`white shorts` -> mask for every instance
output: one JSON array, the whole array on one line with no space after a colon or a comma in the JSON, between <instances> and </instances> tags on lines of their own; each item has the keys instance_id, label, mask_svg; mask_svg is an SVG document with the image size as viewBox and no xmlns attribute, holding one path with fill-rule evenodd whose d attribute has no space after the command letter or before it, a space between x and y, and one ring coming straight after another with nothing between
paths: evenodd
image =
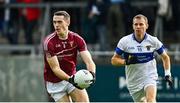
<instances>
[{"instance_id":1,"label":"white shorts","mask_svg":"<svg viewBox=\"0 0 180 103\"><path fill-rule=\"evenodd\" d=\"M143 89L142 89L139 91L132 94L133 101L136 102L143 102L144 100L145 99L146 99L145 95L145 91L147 87L151 85L151 86L155 86L156 88L156 83L148 83L150 84L146 84Z\"/></svg>"},{"instance_id":2,"label":"white shorts","mask_svg":"<svg viewBox=\"0 0 180 103\"><path fill-rule=\"evenodd\" d=\"M55 101L57 101L63 97L64 95L68 94L74 90L75 88L72 84L64 80L63 81L56 83L54 83L46 81L46 85L47 91Z\"/></svg>"}]
</instances>

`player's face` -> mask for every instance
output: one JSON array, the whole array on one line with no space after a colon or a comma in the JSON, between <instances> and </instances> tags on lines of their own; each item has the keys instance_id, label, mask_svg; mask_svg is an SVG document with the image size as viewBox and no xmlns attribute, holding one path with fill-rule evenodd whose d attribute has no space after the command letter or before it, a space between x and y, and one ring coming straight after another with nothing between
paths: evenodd
<instances>
[{"instance_id":1,"label":"player's face","mask_svg":"<svg viewBox=\"0 0 180 103\"><path fill-rule=\"evenodd\" d=\"M148 29L148 25L146 21L144 20L146 19L140 18L135 18L133 21L133 28L136 35L144 35L147 29Z\"/></svg>"},{"instance_id":2,"label":"player's face","mask_svg":"<svg viewBox=\"0 0 180 103\"><path fill-rule=\"evenodd\" d=\"M57 15L53 16L53 24L54 28L58 35L63 36L61 37L66 37L68 30L69 23L68 20L64 19L64 16L55 16Z\"/></svg>"}]
</instances>

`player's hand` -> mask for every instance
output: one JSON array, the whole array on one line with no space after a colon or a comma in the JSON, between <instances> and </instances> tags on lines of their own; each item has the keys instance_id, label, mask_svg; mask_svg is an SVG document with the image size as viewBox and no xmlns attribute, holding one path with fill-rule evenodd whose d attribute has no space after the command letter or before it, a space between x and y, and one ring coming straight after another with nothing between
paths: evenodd
<instances>
[{"instance_id":1,"label":"player's hand","mask_svg":"<svg viewBox=\"0 0 180 103\"><path fill-rule=\"evenodd\" d=\"M93 77L92 84L95 83L96 79L96 74L94 72L90 71L89 71L92 75Z\"/></svg>"},{"instance_id":2,"label":"player's hand","mask_svg":"<svg viewBox=\"0 0 180 103\"><path fill-rule=\"evenodd\" d=\"M170 75L166 75L164 78L165 80L172 89L173 86L173 81L171 76Z\"/></svg>"},{"instance_id":3,"label":"player's hand","mask_svg":"<svg viewBox=\"0 0 180 103\"><path fill-rule=\"evenodd\" d=\"M137 61L137 57L133 55L129 55L127 59L125 59L125 63L126 65L135 64Z\"/></svg>"},{"instance_id":4,"label":"player's hand","mask_svg":"<svg viewBox=\"0 0 180 103\"><path fill-rule=\"evenodd\" d=\"M68 82L72 84L77 88L81 90L84 88L80 88L77 84L77 83L74 82L74 75L73 75L69 78Z\"/></svg>"}]
</instances>

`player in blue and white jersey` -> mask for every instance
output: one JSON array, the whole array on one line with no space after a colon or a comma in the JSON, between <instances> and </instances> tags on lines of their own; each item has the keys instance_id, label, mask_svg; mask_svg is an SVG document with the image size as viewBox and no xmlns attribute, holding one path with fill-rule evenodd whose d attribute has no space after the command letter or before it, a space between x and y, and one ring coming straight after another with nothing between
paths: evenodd
<instances>
[{"instance_id":1,"label":"player in blue and white jersey","mask_svg":"<svg viewBox=\"0 0 180 103\"><path fill-rule=\"evenodd\" d=\"M148 29L148 18L141 14L137 14L133 19L133 28L134 32L120 39L118 43L114 54L111 60L112 65L117 66L125 65L125 70L127 83L127 87L132 97L135 102L156 102L156 95L157 91L156 82L158 78L156 63L155 56L154 58L154 53L156 52L160 55L163 62L163 65L165 73L165 80L172 86L171 72L170 71L171 66L170 62L170 58L166 52L163 45L157 38L157 37L152 36L145 31Z\"/></svg>"}]
</instances>

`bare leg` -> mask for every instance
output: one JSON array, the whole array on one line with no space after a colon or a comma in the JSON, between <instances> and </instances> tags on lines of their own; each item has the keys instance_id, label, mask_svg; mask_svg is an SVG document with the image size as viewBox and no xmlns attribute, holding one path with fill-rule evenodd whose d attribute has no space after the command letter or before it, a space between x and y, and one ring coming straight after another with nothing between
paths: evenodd
<instances>
[{"instance_id":1,"label":"bare leg","mask_svg":"<svg viewBox=\"0 0 180 103\"><path fill-rule=\"evenodd\" d=\"M156 94L157 90L156 86L152 85L150 85L146 88L145 93L146 91L146 98L148 103L156 103Z\"/></svg>"},{"instance_id":2,"label":"bare leg","mask_svg":"<svg viewBox=\"0 0 180 103\"><path fill-rule=\"evenodd\" d=\"M62 98L57 101L57 103L67 102L71 102L71 100L69 96L70 95L66 95L62 97Z\"/></svg>"},{"instance_id":3,"label":"bare leg","mask_svg":"<svg viewBox=\"0 0 180 103\"><path fill-rule=\"evenodd\" d=\"M89 102L89 98L87 93L85 89L81 90L80 90L76 88L76 89L71 92L70 95L72 99L73 102Z\"/></svg>"}]
</instances>

